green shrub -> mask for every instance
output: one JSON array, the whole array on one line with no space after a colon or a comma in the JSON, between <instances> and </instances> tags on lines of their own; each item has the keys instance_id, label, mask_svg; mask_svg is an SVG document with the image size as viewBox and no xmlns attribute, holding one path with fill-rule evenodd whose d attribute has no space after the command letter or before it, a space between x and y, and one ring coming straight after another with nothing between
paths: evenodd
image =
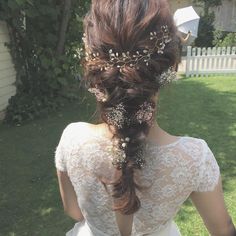
<instances>
[{"instance_id":1,"label":"green shrub","mask_svg":"<svg viewBox=\"0 0 236 236\"><path fill-rule=\"evenodd\" d=\"M9 104L7 108L5 122L12 123L20 123L27 120L31 120L37 117L45 114L60 107L64 103L60 100L75 98L73 94L66 92L69 88L77 85L79 83L75 79L80 72L80 59L77 50L81 45L81 40L83 32L82 27L82 19L88 7L89 1L75 1L67 0L63 1L51 0L50 1L44 0L35 1L27 0L11 0L7 1L0 1L0 19L6 22L9 30L10 38L9 46L17 74L16 81L16 85L17 91L15 96L10 99ZM66 21L66 27L62 27ZM66 13L68 17L65 17Z\"/></svg>"},{"instance_id":2,"label":"green shrub","mask_svg":"<svg viewBox=\"0 0 236 236\"><path fill-rule=\"evenodd\" d=\"M228 32L217 30L216 31L215 29L214 34L213 46L217 46L222 42L224 38L227 34Z\"/></svg>"},{"instance_id":3,"label":"green shrub","mask_svg":"<svg viewBox=\"0 0 236 236\"><path fill-rule=\"evenodd\" d=\"M217 47L232 47L236 46L236 33L232 32L229 32L217 30L214 32L214 36L213 45Z\"/></svg>"},{"instance_id":4,"label":"green shrub","mask_svg":"<svg viewBox=\"0 0 236 236\"><path fill-rule=\"evenodd\" d=\"M231 47L236 46L236 33L231 33L233 32L229 33L224 37L224 38L219 41L218 42L216 45L216 46L223 47L229 47L229 46Z\"/></svg>"}]
</instances>

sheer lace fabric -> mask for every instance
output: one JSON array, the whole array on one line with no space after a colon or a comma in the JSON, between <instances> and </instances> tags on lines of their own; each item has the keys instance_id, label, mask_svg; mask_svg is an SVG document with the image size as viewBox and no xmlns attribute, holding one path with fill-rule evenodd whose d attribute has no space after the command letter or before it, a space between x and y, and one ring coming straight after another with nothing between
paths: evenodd
<instances>
[{"instance_id":1,"label":"sheer lace fabric","mask_svg":"<svg viewBox=\"0 0 236 236\"><path fill-rule=\"evenodd\" d=\"M168 224L172 221L182 204L189 196L194 191L212 191L217 184L220 174L219 167L212 152L205 141L201 139L191 137L183 136L170 145L160 146L150 142L146 144L145 153L146 166L141 171L137 171L135 177L140 184L149 187L142 192L136 191L141 201L141 207L138 212L134 214L132 230L132 235L145 235L164 228ZM112 144L110 139L88 132L81 132L81 127L84 123L72 123L65 128L55 152L55 163L58 170L67 172L75 190L77 197L79 206L88 224L108 235L114 236L120 235L116 220L115 213L111 210L112 204L112 199L106 191L99 178L104 178L108 180L112 180L114 175L114 168L112 164L112 156L109 150Z\"/></svg>"}]
</instances>

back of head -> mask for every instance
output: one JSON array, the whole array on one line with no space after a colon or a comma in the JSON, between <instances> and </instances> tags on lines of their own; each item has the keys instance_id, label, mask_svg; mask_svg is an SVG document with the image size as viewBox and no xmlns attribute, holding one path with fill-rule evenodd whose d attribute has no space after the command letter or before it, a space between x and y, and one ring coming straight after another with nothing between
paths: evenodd
<instances>
[{"instance_id":1,"label":"back of head","mask_svg":"<svg viewBox=\"0 0 236 236\"><path fill-rule=\"evenodd\" d=\"M118 140L118 156L114 161L114 166L122 173L120 178L113 185L113 196L115 200L114 210L118 210L124 214L131 214L138 210L140 206L140 202L136 194L137 189L141 186L134 181L134 173L136 169L141 169L145 162L142 155L143 149L143 144L154 119L155 109L156 105L152 98L158 91L168 81L168 76L171 76L170 68L175 65L177 58L177 44L176 29L166 0L93 0L91 8L84 21L85 41L87 55L84 63L85 75L84 77L88 87L96 96L100 107L101 117L102 121L113 127L114 138Z\"/></svg>"}]
</instances>

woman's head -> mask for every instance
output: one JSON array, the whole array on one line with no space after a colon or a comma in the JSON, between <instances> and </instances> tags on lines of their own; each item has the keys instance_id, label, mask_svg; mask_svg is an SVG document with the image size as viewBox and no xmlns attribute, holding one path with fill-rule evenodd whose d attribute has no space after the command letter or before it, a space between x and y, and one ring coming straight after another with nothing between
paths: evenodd
<instances>
[{"instance_id":1,"label":"woman's head","mask_svg":"<svg viewBox=\"0 0 236 236\"><path fill-rule=\"evenodd\" d=\"M118 210L125 214L129 214L138 210L140 203L138 198L135 192L138 186L133 177L135 169L141 169L145 161L142 156L143 150L143 144L155 117L155 109L156 105L153 98L162 86L173 76L170 68L175 65L177 58L177 44L176 29L166 0L92 0L92 6L84 21L85 39L87 55L87 59L84 63L85 73L85 81L88 87L96 95L100 107L101 117L102 121L113 127L114 133L114 138L118 138L119 142L118 146L123 152L122 158L115 162L115 166L122 171L122 176L114 185L114 198L123 201L113 207ZM123 141L128 138L128 142Z\"/></svg>"},{"instance_id":2,"label":"woman's head","mask_svg":"<svg viewBox=\"0 0 236 236\"><path fill-rule=\"evenodd\" d=\"M171 66L175 65L177 52L176 41L176 29L173 23L173 18L169 11L168 5L166 0L109 0L93 0L91 9L84 21L84 29L86 36L86 42L88 49L92 54L99 55L95 60L91 60L85 64L86 71L90 78L91 85L103 83L106 88L106 78L110 78L108 83L112 81L114 85L125 86L134 84L136 88L140 86L146 88L154 90L158 90L158 84L154 81L154 75L157 76ZM115 66L111 67L106 71L101 71L101 65L110 60L110 51L120 54L128 52L132 55L136 55L136 52L141 52L147 48L153 48L156 41L150 39L150 33L154 32L161 33L163 25L167 27L171 41L164 47L164 54L152 54L148 67L145 61L141 61L134 68L128 64L121 69ZM93 80L92 74L96 75Z\"/></svg>"}]
</instances>

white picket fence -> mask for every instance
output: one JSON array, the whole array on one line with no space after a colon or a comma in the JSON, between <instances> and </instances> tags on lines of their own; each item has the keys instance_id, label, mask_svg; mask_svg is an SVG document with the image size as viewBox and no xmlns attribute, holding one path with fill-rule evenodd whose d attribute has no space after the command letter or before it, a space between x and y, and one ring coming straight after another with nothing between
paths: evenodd
<instances>
[{"instance_id":1,"label":"white picket fence","mask_svg":"<svg viewBox=\"0 0 236 236\"><path fill-rule=\"evenodd\" d=\"M187 77L192 76L201 76L218 75L220 74L225 75L236 74L236 47L228 47L200 48L194 48L190 46L189 45L187 49L186 66L186 75Z\"/></svg>"}]
</instances>

